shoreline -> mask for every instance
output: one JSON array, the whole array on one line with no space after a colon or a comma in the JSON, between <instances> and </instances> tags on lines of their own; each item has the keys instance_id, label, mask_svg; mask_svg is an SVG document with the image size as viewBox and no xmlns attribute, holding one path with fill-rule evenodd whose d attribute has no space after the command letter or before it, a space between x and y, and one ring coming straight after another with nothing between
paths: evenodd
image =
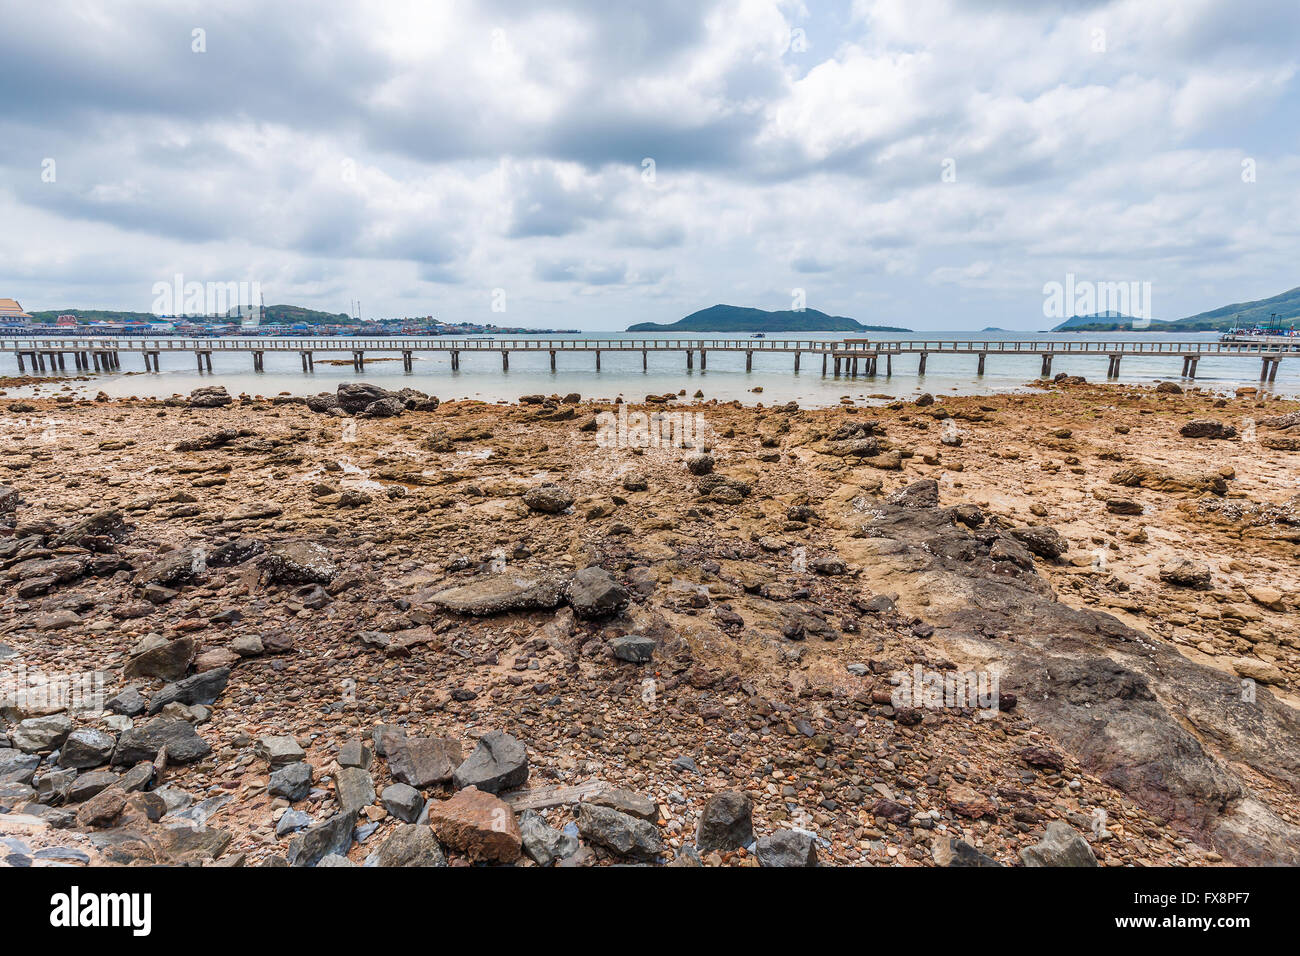
<instances>
[{"instance_id":1,"label":"shoreline","mask_svg":"<svg viewBox=\"0 0 1300 956\"><path fill-rule=\"evenodd\" d=\"M284 862L341 812L357 814L343 854L359 865L405 830L381 794L407 771L373 729L394 724L468 758L484 734L502 730L525 748L529 791L599 784L632 792L604 802L654 832L611 818L599 825L570 798L540 809L541 824L559 831L576 818L583 841L574 866L623 861L600 826L629 828L664 863L751 866L753 850L693 847L699 820L725 814L720 794L746 795L755 836L812 830L822 864L941 865L970 848L1004 865L1020 865L1051 822L1068 826L1103 865L1297 862L1300 656L1297 486L1300 425L1269 427L1300 410L1292 400L1066 381L1039 391L814 408L666 398L624 406L629 413L702 415L711 431L702 448L632 447L597 416L619 405L537 394L516 405L435 401L419 393L347 393L348 411L297 397L140 400L27 399L0 403L9 423L0 481L17 492L1 541L0 643L16 652L0 665L50 673L104 672L109 697L134 686L144 702L183 684L181 696L156 709L183 747L137 790L123 782L152 758L122 760L89 799L74 801L41 769L25 802L6 791L13 810L47 823L29 841L74 844L96 862ZM895 682L916 673L981 675L999 686L997 706L895 706ZM490 831L433 824L454 865L499 852ZM181 792L206 809L206 836L184 844L162 831ZM264 739L288 737L309 782L289 800ZM89 712L71 725L115 737L112 754L151 718ZM434 811L459 797L438 775L415 788ZM167 815L151 822L149 796L163 792ZM275 551L311 546L320 566ZM573 584L582 568L600 568L605 578ZM311 822L284 830L284 817L305 811ZM66 782L105 772L92 762ZM19 721L0 722L11 744Z\"/></svg>"}]
</instances>

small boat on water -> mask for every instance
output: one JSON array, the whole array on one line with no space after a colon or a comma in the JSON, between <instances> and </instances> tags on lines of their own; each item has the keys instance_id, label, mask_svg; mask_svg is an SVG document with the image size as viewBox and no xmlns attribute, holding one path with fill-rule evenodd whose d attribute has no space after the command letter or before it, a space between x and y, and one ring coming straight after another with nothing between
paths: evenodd
<instances>
[{"instance_id":1,"label":"small boat on water","mask_svg":"<svg viewBox=\"0 0 1300 956\"><path fill-rule=\"evenodd\" d=\"M757 339L765 338L765 333L759 332L751 335L750 338Z\"/></svg>"}]
</instances>

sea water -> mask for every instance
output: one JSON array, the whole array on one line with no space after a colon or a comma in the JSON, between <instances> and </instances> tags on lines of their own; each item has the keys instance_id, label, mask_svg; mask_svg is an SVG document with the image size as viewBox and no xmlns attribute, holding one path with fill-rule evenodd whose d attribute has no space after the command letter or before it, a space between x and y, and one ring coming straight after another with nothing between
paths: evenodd
<instances>
[{"instance_id":1,"label":"sea water","mask_svg":"<svg viewBox=\"0 0 1300 956\"><path fill-rule=\"evenodd\" d=\"M212 351L212 373L197 370L193 351L161 352L159 372L144 372L140 354L122 354L122 371L81 373L71 370L44 374L68 379L76 392L92 396L100 390L114 397L170 397L206 385L223 384L232 395L308 395L335 390L340 383L364 381L394 390L409 386L446 400L514 401L525 394L579 393L585 398L640 402L649 394L702 392L705 399L769 405L794 401L805 407L835 406L845 395L859 402L914 397L922 393L967 395L1031 390L1042 383L1040 354L988 352L984 376L977 376L977 355L929 353L925 375L918 375L918 354L895 355L889 376L882 355L876 376L834 377L832 359L823 376L821 355L803 352L799 373L795 373L793 352L760 352L763 340L754 340L752 371L745 371L745 352L710 351L703 370L697 353L689 370L683 350L648 352L648 368L643 371L641 351L601 351L601 370L596 372L594 352L558 352L553 373L547 348L510 354L508 371L503 371L499 349L461 350L459 370L452 370L449 353L415 352L412 372L404 372L399 354L368 351L364 373L353 370L345 336L318 340L343 347L343 351L317 352L314 371L303 373L298 351L266 352L264 372L253 372L251 353ZM1283 359L1274 384L1259 383L1261 360L1253 356L1203 356L1199 362L1195 384L1226 392L1245 384L1290 397L1300 394L1300 356ZM880 334L880 340L1038 341L1055 343L1217 341L1219 333L1001 333L960 331ZM1182 357L1170 355L1124 356L1118 382L1140 384L1181 379ZM1057 354L1051 372L1081 375L1093 382L1104 382L1109 358L1105 353L1093 355ZM600 332L563 338L681 342L683 336ZM771 334L766 341L841 341L845 333ZM56 394L60 384L10 388L9 397ZM0 374L17 375L17 361L11 352L0 354ZM690 338L744 341L746 336L735 333L695 333ZM511 335L502 340L525 340L527 336ZM552 336L534 336L543 343Z\"/></svg>"}]
</instances>

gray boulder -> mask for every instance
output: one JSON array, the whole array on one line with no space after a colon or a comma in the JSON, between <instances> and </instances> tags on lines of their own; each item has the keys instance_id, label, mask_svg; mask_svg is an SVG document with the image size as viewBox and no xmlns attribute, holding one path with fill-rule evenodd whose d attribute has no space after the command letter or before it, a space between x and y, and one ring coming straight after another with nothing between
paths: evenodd
<instances>
[{"instance_id":1,"label":"gray boulder","mask_svg":"<svg viewBox=\"0 0 1300 956\"><path fill-rule=\"evenodd\" d=\"M608 849L622 855L643 858L653 858L663 852L663 843L658 828L647 822L617 811L583 802L579 805L577 825L579 832L588 842Z\"/></svg>"},{"instance_id":2,"label":"gray boulder","mask_svg":"<svg viewBox=\"0 0 1300 956\"><path fill-rule=\"evenodd\" d=\"M1020 855L1025 865L1031 867L1095 867L1099 865L1085 838L1066 823L1059 821L1052 821L1047 824L1045 832L1039 843L1021 850Z\"/></svg>"},{"instance_id":3,"label":"gray boulder","mask_svg":"<svg viewBox=\"0 0 1300 956\"><path fill-rule=\"evenodd\" d=\"M61 747L59 763L64 768L87 769L107 764L116 746L116 740L112 734L90 728L80 728L71 732Z\"/></svg>"},{"instance_id":4,"label":"gray boulder","mask_svg":"<svg viewBox=\"0 0 1300 956\"><path fill-rule=\"evenodd\" d=\"M403 783L394 783L385 788L380 795L381 801L390 815L405 823L413 823L418 819L425 804L423 796L413 787Z\"/></svg>"},{"instance_id":5,"label":"gray boulder","mask_svg":"<svg viewBox=\"0 0 1300 956\"><path fill-rule=\"evenodd\" d=\"M447 865L445 856L430 827L423 824L405 824L398 827L380 846L376 852L375 865L382 867L443 867Z\"/></svg>"},{"instance_id":6,"label":"gray boulder","mask_svg":"<svg viewBox=\"0 0 1300 956\"><path fill-rule=\"evenodd\" d=\"M359 811L374 803L376 796L372 777L368 771L357 767L346 767L339 770L335 776L336 798L340 807L344 812Z\"/></svg>"},{"instance_id":7,"label":"gray boulder","mask_svg":"<svg viewBox=\"0 0 1300 956\"><path fill-rule=\"evenodd\" d=\"M593 566L578 570L569 582L567 589L568 601L577 617L585 619L603 618L616 614L628 604L629 593L603 568Z\"/></svg>"},{"instance_id":8,"label":"gray boulder","mask_svg":"<svg viewBox=\"0 0 1300 956\"><path fill-rule=\"evenodd\" d=\"M111 760L113 765L133 765L141 761L153 761L161 748L166 748L168 762L178 764L193 762L209 754L212 748L207 741L198 735L193 726L186 721L157 717L144 725L124 731L119 738Z\"/></svg>"},{"instance_id":9,"label":"gray boulder","mask_svg":"<svg viewBox=\"0 0 1300 956\"><path fill-rule=\"evenodd\" d=\"M259 566L266 572L273 583L292 584L329 584L337 574L338 569L328 549L314 542L293 541L275 544L269 547L259 562Z\"/></svg>"},{"instance_id":10,"label":"gray boulder","mask_svg":"<svg viewBox=\"0 0 1300 956\"><path fill-rule=\"evenodd\" d=\"M754 841L752 821L753 801L747 794L736 791L724 791L709 798L701 814L696 833L696 847L700 852L734 850L747 846Z\"/></svg>"},{"instance_id":11,"label":"gray boulder","mask_svg":"<svg viewBox=\"0 0 1300 956\"><path fill-rule=\"evenodd\" d=\"M524 852L541 866L550 866L553 862L572 856L579 849L579 842L576 838L548 825L540 813L530 809L523 812L518 819L518 823Z\"/></svg>"},{"instance_id":12,"label":"gray boulder","mask_svg":"<svg viewBox=\"0 0 1300 956\"><path fill-rule=\"evenodd\" d=\"M345 855L353 842L353 832L357 817L356 812L339 812L323 822L307 829L292 842L286 858L290 866L314 866L325 857L332 854Z\"/></svg>"},{"instance_id":13,"label":"gray boulder","mask_svg":"<svg viewBox=\"0 0 1300 956\"><path fill-rule=\"evenodd\" d=\"M520 741L501 731L492 731L482 737L473 752L454 772L453 783L457 790L472 786L481 791L494 794L521 786L528 779L528 760L526 748Z\"/></svg>"},{"instance_id":14,"label":"gray boulder","mask_svg":"<svg viewBox=\"0 0 1300 956\"><path fill-rule=\"evenodd\" d=\"M438 592L430 598L431 603L442 609L471 616L486 616L517 611L552 610L563 604L567 579L559 575L527 576L510 572L486 575L468 584Z\"/></svg>"},{"instance_id":15,"label":"gray boulder","mask_svg":"<svg viewBox=\"0 0 1300 956\"><path fill-rule=\"evenodd\" d=\"M312 779L312 767L304 761L287 764L271 772L268 789L271 795L281 797L293 802L306 798L311 791Z\"/></svg>"},{"instance_id":16,"label":"gray boulder","mask_svg":"<svg viewBox=\"0 0 1300 956\"><path fill-rule=\"evenodd\" d=\"M24 753L31 754L50 751L59 747L68 736L72 728L71 718L62 714L54 714L45 716L29 718L21 721L11 730L9 734L13 747Z\"/></svg>"},{"instance_id":17,"label":"gray boulder","mask_svg":"<svg viewBox=\"0 0 1300 956\"><path fill-rule=\"evenodd\" d=\"M818 865L816 846L817 842L812 834L800 830L782 829L757 840L756 851L761 867L814 867Z\"/></svg>"}]
</instances>

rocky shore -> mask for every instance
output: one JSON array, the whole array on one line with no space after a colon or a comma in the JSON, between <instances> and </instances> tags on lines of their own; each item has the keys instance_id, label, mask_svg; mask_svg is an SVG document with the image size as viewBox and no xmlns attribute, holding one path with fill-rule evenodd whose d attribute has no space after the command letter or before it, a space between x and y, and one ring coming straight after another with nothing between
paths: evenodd
<instances>
[{"instance_id":1,"label":"rocky shore","mask_svg":"<svg viewBox=\"0 0 1300 956\"><path fill-rule=\"evenodd\" d=\"M1300 863L1300 486L1300 405L1255 394L1091 384L1063 376L1042 394L931 398L874 407L744 407L680 395L652 396L630 408L568 394L491 406L354 383L312 398L230 396L218 385L168 400L44 399L0 403L6 425L0 460L0 865L766 865L1118 866Z\"/></svg>"}]
</instances>

